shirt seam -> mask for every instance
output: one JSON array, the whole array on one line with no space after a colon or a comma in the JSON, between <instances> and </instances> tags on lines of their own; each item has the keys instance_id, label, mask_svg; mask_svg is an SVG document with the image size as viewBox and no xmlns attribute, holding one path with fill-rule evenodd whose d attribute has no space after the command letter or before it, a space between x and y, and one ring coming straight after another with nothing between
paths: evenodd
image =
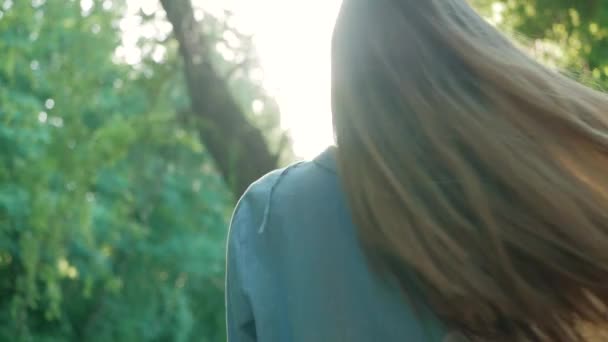
<instances>
[{"instance_id":1,"label":"shirt seam","mask_svg":"<svg viewBox=\"0 0 608 342\"><path fill-rule=\"evenodd\" d=\"M258 230L258 234L263 234L268 223L271 212L272 198L277 186L278 186L282 179L292 170L299 166L304 162L298 162L287 167L281 171L275 182L271 185L266 202L263 215L263 219Z\"/></svg>"}]
</instances>

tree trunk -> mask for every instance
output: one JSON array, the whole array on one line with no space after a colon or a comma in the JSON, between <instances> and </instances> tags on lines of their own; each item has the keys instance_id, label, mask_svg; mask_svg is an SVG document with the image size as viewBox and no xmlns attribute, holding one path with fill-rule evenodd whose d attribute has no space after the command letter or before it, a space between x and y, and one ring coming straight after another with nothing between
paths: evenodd
<instances>
[{"instance_id":1,"label":"tree trunk","mask_svg":"<svg viewBox=\"0 0 608 342\"><path fill-rule=\"evenodd\" d=\"M200 25L195 21L191 0L160 0L169 20L173 26L173 32L179 44L180 52L185 64L185 74L193 113L199 117L198 130L203 143L215 161L218 168L237 199L247 188L254 181L269 171L277 167L277 157L271 153L261 131L250 122L231 94L226 82L214 69L209 58L211 52Z\"/></svg>"}]
</instances>

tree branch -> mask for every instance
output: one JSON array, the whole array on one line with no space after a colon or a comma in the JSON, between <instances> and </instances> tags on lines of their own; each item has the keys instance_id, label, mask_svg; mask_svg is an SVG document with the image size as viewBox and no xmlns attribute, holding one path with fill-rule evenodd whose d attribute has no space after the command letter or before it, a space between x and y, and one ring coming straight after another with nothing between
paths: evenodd
<instances>
[{"instance_id":1,"label":"tree branch","mask_svg":"<svg viewBox=\"0 0 608 342\"><path fill-rule=\"evenodd\" d=\"M174 35L179 44L181 55L184 61L187 84L191 102L192 111L200 118L198 128L202 142L210 153L235 196L240 196L252 182L277 166L276 161L269 149L261 131L250 123L245 114L232 96L226 82L214 69L210 61L211 52L201 28L194 18L191 0L160 0L169 20L173 26Z\"/></svg>"}]
</instances>

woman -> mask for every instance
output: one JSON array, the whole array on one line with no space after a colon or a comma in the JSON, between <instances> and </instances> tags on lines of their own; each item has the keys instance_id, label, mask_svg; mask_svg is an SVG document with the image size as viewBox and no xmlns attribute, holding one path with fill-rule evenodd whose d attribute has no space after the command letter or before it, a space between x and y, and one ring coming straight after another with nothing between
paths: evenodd
<instances>
[{"instance_id":1,"label":"woman","mask_svg":"<svg viewBox=\"0 0 608 342\"><path fill-rule=\"evenodd\" d=\"M441 341L453 330L474 341L585 341L584 332L606 323L608 295L608 97L549 70L529 58L481 18L462 0L345 0L334 32L332 101L337 148L329 150L313 161L271 173L250 187L236 209L229 238L227 292L229 341Z\"/></svg>"}]
</instances>

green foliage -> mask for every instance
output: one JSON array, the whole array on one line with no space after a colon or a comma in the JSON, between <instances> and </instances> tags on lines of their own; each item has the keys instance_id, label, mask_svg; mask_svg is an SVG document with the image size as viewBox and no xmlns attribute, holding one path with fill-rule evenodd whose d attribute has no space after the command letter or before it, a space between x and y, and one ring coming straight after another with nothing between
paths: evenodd
<instances>
[{"instance_id":1,"label":"green foliage","mask_svg":"<svg viewBox=\"0 0 608 342\"><path fill-rule=\"evenodd\" d=\"M223 286L224 262L224 237L233 200L205 150L181 113L188 103L175 43L162 37L139 41L144 54L140 63L129 65L118 60L116 52L122 38L117 24L126 7L119 1L95 1L93 7L85 10L74 0L0 1L0 341L219 341L224 339ZM160 44L167 50L161 61L155 60L153 53Z\"/></svg>"},{"instance_id":2,"label":"green foliage","mask_svg":"<svg viewBox=\"0 0 608 342\"><path fill-rule=\"evenodd\" d=\"M594 83L604 87L608 85L608 3L603 1L555 0L471 0L488 18L498 18L497 22L502 27L514 30L533 40L535 50L541 57L555 61L557 65L565 68L574 74L592 78Z\"/></svg>"},{"instance_id":3,"label":"green foliage","mask_svg":"<svg viewBox=\"0 0 608 342\"><path fill-rule=\"evenodd\" d=\"M203 21L203 28L212 44L216 46L215 52L211 57L218 72L224 76L235 98L250 121L255 122L256 127L263 131L267 143L272 152L279 156L279 165L291 163L295 158L290 148L291 141L288 135L280 126L280 115L278 104L266 91L262 83L263 73L255 54L251 37L243 34L235 27L229 24L234 20L231 12L227 11L221 15L207 16ZM218 32L222 35L213 34Z\"/></svg>"}]
</instances>

